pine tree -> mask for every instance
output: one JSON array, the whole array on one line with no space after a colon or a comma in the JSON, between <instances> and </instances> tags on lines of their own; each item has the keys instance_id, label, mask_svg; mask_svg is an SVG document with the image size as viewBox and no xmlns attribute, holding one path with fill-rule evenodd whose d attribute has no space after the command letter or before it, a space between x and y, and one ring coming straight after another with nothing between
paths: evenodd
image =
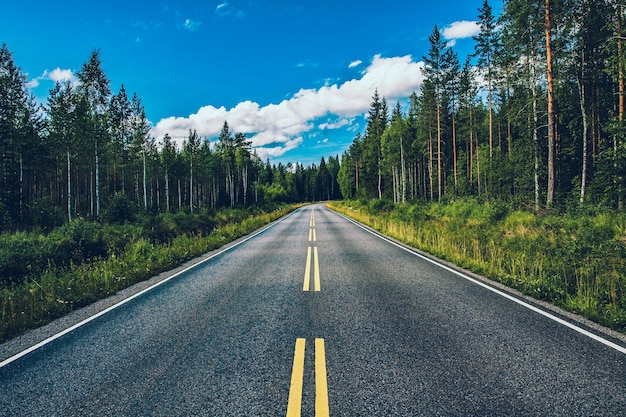
<instances>
[{"instance_id":1,"label":"pine tree","mask_svg":"<svg viewBox=\"0 0 626 417\"><path fill-rule=\"evenodd\" d=\"M363 140L363 182L368 196L373 197L382 198L383 193L382 172L382 161L383 157L381 140L386 127L386 121L387 117L385 100L380 98L377 89L373 96L369 112L365 138Z\"/></svg>"},{"instance_id":2,"label":"pine tree","mask_svg":"<svg viewBox=\"0 0 626 417\"><path fill-rule=\"evenodd\" d=\"M436 110L436 135L437 143L436 145L438 201L441 201L443 194L443 163L444 155L442 150L443 130L442 111L443 113L444 99L443 95L445 83L445 66L446 64L444 59L445 45L437 26L435 25L429 38L430 46L429 55L423 57L425 64L423 71L432 89ZM432 145L430 150L434 152Z\"/></svg>"},{"instance_id":3,"label":"pine tree","mask_svg":"<svg viewBox=\"0 0 626 417\"><path fill-rule=\"evenodd\" d=\"M105 115L110 99L110 83L103 70L99 50L93 50L89 59L82 67L77 76L80 82L79 89L79 93L84 97L87 102L94 129L93 136L90 141L93 143L94 161L96 215L99 216L101 208L100 173L100 148L104 140L106 122Z\"/></svg>"},{"instance_id":4,"label":"pine tree","mask_svg":"<svg viewBox=\"0 0 626 417\"><path fill-rule=\"evenodd\" d=\"M490 160L493 158L493 81L495 74L494 68L495 56L498 52L500 43L496 29L495 18L493 14L492 9L487 0L484 0L482 6L479 10L480 33L474 37L476 44L476 54L478 58L478 66L486 71L488 104L489 112L489 138Z\"/></svg>"}]
</instances>

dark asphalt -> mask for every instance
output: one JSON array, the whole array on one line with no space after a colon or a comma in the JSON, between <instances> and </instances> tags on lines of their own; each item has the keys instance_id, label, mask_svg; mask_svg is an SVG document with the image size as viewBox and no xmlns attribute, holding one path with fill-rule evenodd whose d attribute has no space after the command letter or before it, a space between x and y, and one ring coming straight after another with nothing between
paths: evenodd
<instances>
[{"instance_id":1,"label":"dark asphalt","mask_svg":"<svg viewBox=\"0 0 626 417\"><path fill-rule=\"evenodd\" d=\"M626 416L626 355L532 311L380 239L320 205L303 208L256 237L224 253L0 369L0 416L282 416L286 415L296 338L306 338L302 416L315 416L315 338L324 338L330 416ZM302 291L308 246L318 247L321 291ZM314 208L316 242L308 242L311 213Z\"/></svg>"}]
</instances>

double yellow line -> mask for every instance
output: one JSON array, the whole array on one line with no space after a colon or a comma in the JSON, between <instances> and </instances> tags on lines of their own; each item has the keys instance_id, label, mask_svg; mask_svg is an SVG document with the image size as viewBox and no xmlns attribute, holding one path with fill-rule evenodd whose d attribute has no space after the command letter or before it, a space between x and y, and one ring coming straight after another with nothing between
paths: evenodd
<instances>
[{"instance_id":1,"label":"double yellow line","mask_svg":"<svg viewBox=\"0 0 626 417\"><path fill-rule=\"evenodd\" d=\"M296 341L290 389L287 412L286 417L301 417L301 412L303 385L305 348L306 344L306 339L299 337ZM328 395L325 350L324 339L320 338L315 338L315 384L316 388L315 405L315 417L329 417Z\"/></svg>"},{"instance_id":2,"label":"double yellow line","mask_svg":"<svg viewBox=\"0 0 626 417\"><path fill-rule=\"evenodd\" d=\"M301 417L306 339L302 338L296 340L287 411L287 417ZM329 417L328 393L325 350L324 338L315 338L315 385L316 389L315 404L315 417ZM318 292L321 290L319 264L318 249L316 243L308 246L303 287L303 291L307 292L310 291L311 281L311 270L313 270L314 291ZM309 225L308 242L316 242L315 217L315 213L313 208L310 215Z\"/></svg>"},{"instance_id":3,"label":"double yellow line","mask_svg":"<svg viewBox=\"0 0 626 417\"><path fill-rule=\"evenodd\" d=\"M309 245L307 252L307 257L305 266L305 270L303 286L303 291L310 291L310 284L311 270L313 266L314 284L314 291L320 292L321 288L319 266L318 249L316 245L312 247ZM312 209L309 225L309 242L316 242L315 219L315 213ZM312 254L313 256L313 264L312 263Z\"/></svg>"},{"instance_id":4,"label":"double yellow line","mask_svg":"<svg viewBox=\"0 0 626 417\"><path fill-rule=\"evenodd\" d=\"M303 291L310 291L311 260L311 255L313 251L314 281L314 291L321 291L321 286L319 268L318 247L308 247L306 264L305 267L305 273L303 287Z\"/></svg>"}]
</instances>

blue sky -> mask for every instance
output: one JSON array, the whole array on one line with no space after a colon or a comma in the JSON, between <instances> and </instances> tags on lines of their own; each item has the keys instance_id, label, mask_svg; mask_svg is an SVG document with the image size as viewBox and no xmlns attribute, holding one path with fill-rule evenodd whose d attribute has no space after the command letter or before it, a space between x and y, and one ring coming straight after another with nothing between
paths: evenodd
<instances>
[{"instance_id":1,"label":"blue sky","mask_svg":"<svg viewBox=\"0 0 626 417\"><path fill-rule=\"evenodd\" d=\"M123 83L129 95L137 92L153 125L152 133L158 140L166 133L182 141L190 128L211 139L218 135L225 119L233 131L247 133L259 155L274 162L318 163L321 157L340 154L364 128L364 119L375 88L393 105L421 85L422 56L428 53L428 38L435 23L462 58L473 50L477 16L483 0L448 0L444 3L403 0L374 1L366 0L302 1L218 0L163 2L159 1L53 2L52 1L11 2L0 15L0 43L6 43L17 64L28 75L30 88L39 100L44 101L55 80L72 79L94 49L100 49L104 70L111 81L112 92L116 94ZM502 5L499 0L489 2L497 16Z\"/></svg>"}]
</instances>

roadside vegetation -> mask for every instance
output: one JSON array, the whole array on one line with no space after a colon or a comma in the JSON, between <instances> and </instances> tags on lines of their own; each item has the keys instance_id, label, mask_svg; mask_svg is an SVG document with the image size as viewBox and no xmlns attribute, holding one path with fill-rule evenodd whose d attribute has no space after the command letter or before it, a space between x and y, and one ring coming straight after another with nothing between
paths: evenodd
<instances>
[{"instance_id":1,"label":"roadside vegetation","mask_svg":"<svg viewBox=\"0 0 626 417\"><path fill-rule=\"evenodd\" d=\"M332 202L331 207L396 239L538 299L547 301L618 331L626 332L626 215L621 212L591 209L574 213L539 213L514 208L502 202L480 202L476 200L464 199L445 204L435 203L397 204L384 200Z\"/></svg>"},{"instance_id":2,"label":"roadside vegetation","mask_svg":"<svg viewBox=\"0 0 626 417\"><path fill-rule=\"evenodd\" d=\"M624 46L626 9L621 2L506 1L498 17L485 0L476 15L480 28L472 57L460 57L436 25L429 37L429 51L423 51L422 87L408 97L387 97L375 87L364 127L342 154L320 159L319 165L270 163L261 159L251 137L231 129L226 120L218 137L203 137L193 129L186 138L152 137L144 106L136 93L129 97L123 84L113 93L98 50L94 50L77 73L77 82L56 83L45 103L37 103L29 90L28 79L5 44L0 51L0 341L179 263L249 231L283 213L262 211L250 207L311 201L348 199L333 206L393 237L540 299L548 300L618 330L626 331L626 255L624 246L626 223L626 50Z\"/></svg>"},{"instance_id":3,"label":"roadside vegetation","mask_svg":"<svg viewBox=\"0 0 626 417\"><path fill-rule=\"evenodd\" d=\"M108 224L76 219L47 233L32 231L0 234L0 342L7 340L29 329L40 326L72 311L176 266L245 235L271 222L293 210L295 206L270 206L263 209L224 209L219 211L201 210L195 213L162 214L144 217L131 224Z\"/></svg>"}]
</instances>

